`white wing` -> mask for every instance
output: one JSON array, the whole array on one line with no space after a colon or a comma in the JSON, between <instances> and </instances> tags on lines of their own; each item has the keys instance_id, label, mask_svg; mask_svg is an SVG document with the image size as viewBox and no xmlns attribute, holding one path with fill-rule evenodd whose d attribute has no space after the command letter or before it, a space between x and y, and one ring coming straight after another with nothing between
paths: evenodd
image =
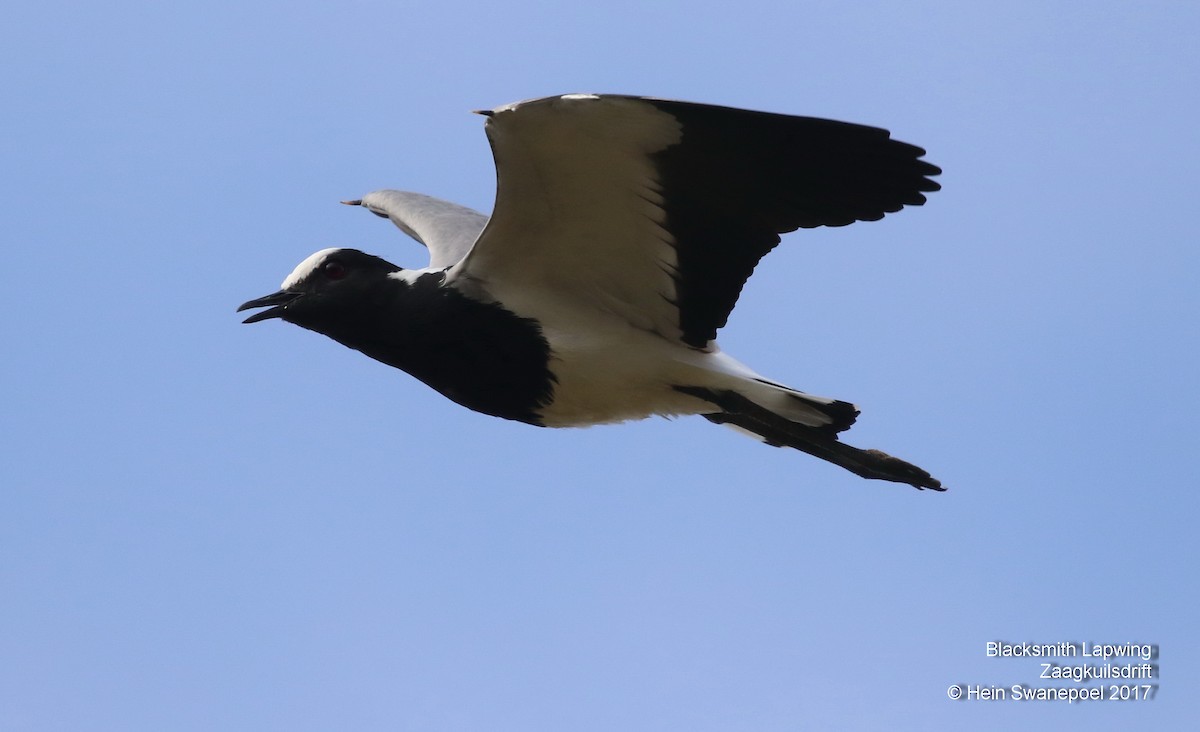
<instances>
[{"instance_id":1,"label":"white wing","mask_svg":"<svg viewBox=\"0 0 1200 732\"><path fill-rule=\"evenodd\" d=\"M673 117L635 99L574 95L518 103L492 111L486 126L497 166L496 212L472 253L450 273L450 281L460 276L480 280L493 290L502 283L506 305L519 293L540 293L547 290L560 297L580 299L625 318L635 326L676 340L681 335L674 300L677 262L674 239L666 228L658 177L649 155L680 140L680 125Z\"/></svg>"},{"instance_id":2,"label":"white wing","mask_svg":"<svg viewBox=\"0 0 1200 732\"><path fill-rule=\"evenodd\" d=\"M876 220L907 205L920 205L939 185L928 178L941 170L921 159L923 149L891 139L887 130L833 121L636 97L578 94L520 102L483 113L497 168L497 194L494 214L468 256L450 271L447 282L475 281L503 301L536 316L537 307L547 302L581 303L616 314L636 327L706 349L727 317L759 259L780 241L779 234L804 227L845 225L858 220Z\"/></svg>"},{"instance_id":3,"label":"white wing","mask_svg":"<svg viewBox=\"0 0 1200 732\"><path fill-rule=\"evenodd\" d=\"M419 193L385 189L371 192L359 200L342 202L351 205L360 205L378 216L387 218L404 232L427 247L430 253L430 268L442 269L458 263L469 251L488 221L488 217L470 208Z\"/></svg>"}]
</instances>

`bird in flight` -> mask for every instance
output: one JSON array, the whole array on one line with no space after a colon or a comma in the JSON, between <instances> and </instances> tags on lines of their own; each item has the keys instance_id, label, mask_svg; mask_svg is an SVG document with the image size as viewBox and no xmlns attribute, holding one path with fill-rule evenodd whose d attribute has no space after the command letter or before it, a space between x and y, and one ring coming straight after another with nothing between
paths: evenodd
<instances>
[{"instance_id":1,"label":"bird in flight","mask_svg":"<svg viewBox=\"0 0 1200 732\"><path fill-rule=\"evenodd\" d=\"M481 112L498 171L493 216L413 192L379 190L351 202L387 219L429 249L430 265L409 270L353 248L324 249L302 261L274 293L245 303L237 310L264 308L245 319L246 324L277 318L325 335L385 364L405 371L459 404L486 414L544 427L586 426L648 417L697 414L777 446L796 448L863 476L943 491L929 472L880 451L855 448L837 439L860 414L852 403L804 393L764 377L720 350L715 339L757 263L788 231L869 221L925 202L941 169L921 159L925 150L890 138L887 130L843 122L633 96L572 94L531 100Z\"/></svg>"}]
</instances>

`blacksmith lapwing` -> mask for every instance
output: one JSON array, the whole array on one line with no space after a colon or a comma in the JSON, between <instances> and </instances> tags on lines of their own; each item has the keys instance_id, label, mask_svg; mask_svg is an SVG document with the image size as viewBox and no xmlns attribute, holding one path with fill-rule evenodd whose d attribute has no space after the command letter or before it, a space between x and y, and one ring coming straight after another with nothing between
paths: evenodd
<instances>
[{"instance_id":1,"label":"blacksmith lapwing","mask_svg":"<svg viewBox=\"0 0 1200 732\"><path fill-rule=\"evenodd\" d=\"M382 189L350 202L388 219L428 248L432 262L412 271L356 249L328 248L303 260L273 294L247 302L238 309L267 308L245 319L246 324L277 317L321 334L414 376L463 406L490 415L546 427L585 426L640 418L696 414L755 436L770 445L793 447L864 476L942 490L941 483L922 469L877 450L863 450L841 443L837 435L853 424L860 411L848 402L809 395L765 378L721 351L715 340L756 264L788 231L874 220L925 201L941 169L921 159L925 150L890 138L887 130L836 121L630 96L575 94L519 102L482 112L497 168L497 196L491 218L464 207L415 193Z\"/></svg>"}]
</instances>

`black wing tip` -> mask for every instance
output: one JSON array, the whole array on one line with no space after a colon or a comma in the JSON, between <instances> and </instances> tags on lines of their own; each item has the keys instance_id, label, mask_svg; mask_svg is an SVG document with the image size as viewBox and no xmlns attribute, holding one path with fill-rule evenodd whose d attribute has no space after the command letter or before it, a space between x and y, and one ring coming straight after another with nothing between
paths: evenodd
<instances>
[{"instance_id":1,"label":"black wing tip","mask_svg":"<svg viewBox=\"0 0 1200 732\"><path fill-rule=\"evenodd\" d=\"M941 175L943 172L942 168L923 159L918 159L915 161L916 165L916 172L925 177L933 177Z\"/></svg>"}]
</instances>

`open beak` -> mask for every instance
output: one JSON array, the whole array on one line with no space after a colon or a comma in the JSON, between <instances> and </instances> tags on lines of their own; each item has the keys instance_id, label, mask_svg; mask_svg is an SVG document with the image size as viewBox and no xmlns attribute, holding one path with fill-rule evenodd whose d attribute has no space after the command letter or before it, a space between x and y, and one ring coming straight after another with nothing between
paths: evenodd
<instances>
[{"instance_id":1,"label":"open beak","mask_svg":"<svg viewBox=\"0 0 1200 732\"><path fill-rule=\"evenodd\" d=\"M250 309L265 307L270 308L257 313L246 318L243 323L249 324L273 318L280 318L289 304L299 297L302 293L281 290L269 295L246 302L237 308L237 313Z\"/></svg>"}]
</instances>

